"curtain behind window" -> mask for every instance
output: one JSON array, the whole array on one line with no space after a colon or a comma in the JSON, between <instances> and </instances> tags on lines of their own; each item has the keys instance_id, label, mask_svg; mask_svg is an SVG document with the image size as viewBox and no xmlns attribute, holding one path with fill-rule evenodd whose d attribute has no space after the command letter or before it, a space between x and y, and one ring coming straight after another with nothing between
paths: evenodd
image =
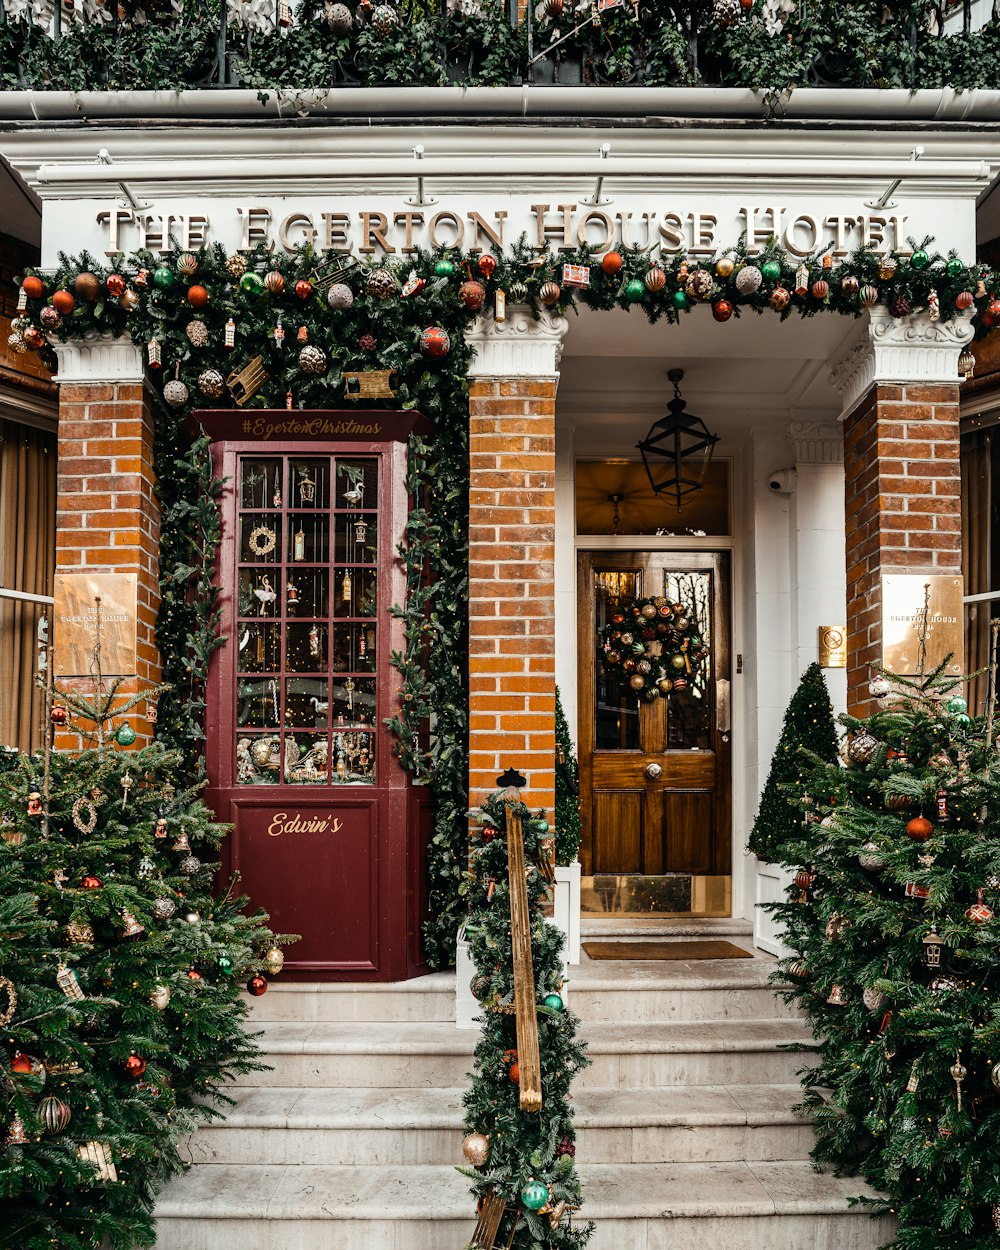
<instances>
[{"instance_id":1,"label":"curtain behind window","mask_svg":"<svg viewBox=\"0 0 1000 1250\"><path fill-rule=\"evenodd\" d=\"M0 418L0 587L41 595L52 595L55 554L56 453L54 434ZM41 605L0 599L0 743L31 752L41 745L42 698L36 684L38 624L47 610Z\"/></svg>"},{"instance_id":2,"label":"curtain behind window","mask_svg":"<svg viewBox=\"0 0 1000 1250\"><path fill-rule=\"evenodd\" d=\"M962 488L963 568L966 595L970 596L1000 589L992 584L992 492L994 440L1000 438L996 429L987 429L963 436L961 454ZM990 664L990 628L992 614L1000 604L985 601L967 605L965 627L966 672L975 673ZM969 682L968 700L971 714L984 713L987 694L987 674L982 673Z\"/></svg>"}]
</instances>

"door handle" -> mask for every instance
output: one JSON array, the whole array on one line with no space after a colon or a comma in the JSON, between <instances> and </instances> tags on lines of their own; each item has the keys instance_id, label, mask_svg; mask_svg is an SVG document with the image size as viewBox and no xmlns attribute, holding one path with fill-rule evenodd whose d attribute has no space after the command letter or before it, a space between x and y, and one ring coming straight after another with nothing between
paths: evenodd
<instances>
[{"instance_id":1,"label":"door handle","mask_svg":"<svg viewBox=\"0 0 1000 1250\"><path fill-rule=\"evenodd\" d=\"M662 774L662 767L659 763L651 762L645 767L645 775L650 780L658 780Z\"/></svg>"},{"instance_id":2,"label":"door handle","mask_svg":"<svg viewBox=\"0 0 1000 1250\"><path fill-rule=\"evenodd\" d=\"M717 729L720 734L728 735L731 730L731 692L729 679L721 679L716 680L716 701Z\"/></svg>"}]
</instances>

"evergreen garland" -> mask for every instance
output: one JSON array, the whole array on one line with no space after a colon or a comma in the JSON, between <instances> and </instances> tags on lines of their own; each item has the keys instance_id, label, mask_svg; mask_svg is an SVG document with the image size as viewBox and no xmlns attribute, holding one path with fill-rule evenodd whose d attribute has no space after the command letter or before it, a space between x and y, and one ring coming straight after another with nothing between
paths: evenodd
<instances>
[{"instance_id":1,"label":"evergreen garland","mask_svg":"<svg viewBox=\"0 0 1000 1250\"><path fill-rule=\"evenodd\" d=\"M556 748L555 798L555 841L556 863L561 866L569 865L575 861L578 855L581 830L581 820L579 794L579 769L575 748L564 713L558 688L556 692L555 726Z\"/></svg>"},{"instance_id":2,"label":"evergreen garland","mask_svg":"<svg viewBox=\"0 0 1000 1250\"><path fill-rule=\"evenodd\" d=\"M801 824L801 816L797 805L802 793L804 777L815 767L815 758L831 764L836 762L838 745L832 707L824 675L818 663L813 662L806 670L787 708L782 729L748 842L749 850L765 861L774 862L781 847L798 836Z\"/></svg>"},{"instance_id":3,"label":"evergreen garland","mask_svg":"<svg viewBox=\"0 0 1000 1250\"><path fill-rule=\"evenodd\" d=\"M813 758L811 771L796 784L803 824L774 852L781 863L798 870L787 902L770 905L793 952L777 974L786 996L800 1003L817 1038L817 1063L804 1077L807 1106L818 1134L813 1159L862 1176L885 1197L864 1199L874 1212L896 1215L895 1250L984 1250L995 1246L1000 1219L1000 968L996 913L1000 903L1000 767L993 733L980 720L973 722L943 665L926 679L875 677L870 687L881 709L867 720L840 717L851 736L843 749L847 768Z\"/></svg>"}]
</instances>

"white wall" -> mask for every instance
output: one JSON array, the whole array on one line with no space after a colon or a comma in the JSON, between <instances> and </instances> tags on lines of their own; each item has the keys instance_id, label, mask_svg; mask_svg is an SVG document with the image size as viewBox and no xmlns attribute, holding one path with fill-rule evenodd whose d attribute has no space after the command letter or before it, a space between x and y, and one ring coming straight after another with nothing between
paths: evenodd
<instances>
[{"instance_id":1,"label":"white wall","mask_svg":"<svg viewBox=\"0 0 1000 1250\"><path fill-rule=\"evenodd\" d=\"M575 519L575 429L573 421L557 417L555 455L555 552L554 585L556 644L555 677L572 740L577 741L577 624Z\"/></svg>"}]
</instances>

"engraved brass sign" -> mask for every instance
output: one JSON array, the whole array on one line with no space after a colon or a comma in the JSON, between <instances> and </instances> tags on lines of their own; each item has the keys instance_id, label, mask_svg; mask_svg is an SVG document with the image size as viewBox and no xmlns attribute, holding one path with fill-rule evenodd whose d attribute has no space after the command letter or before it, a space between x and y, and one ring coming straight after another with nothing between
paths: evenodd
<instances>
[{"instance_id":1,"label":"engraved brass sign","mask_svg":"<svg viewBox=\"0 0 1000 1250\"><path fill-rule=\"evenodd\" d=\"M98 598L100 602L100 667L103 676L132 676L136 671L137 578L135 574L117 573L64 573L56 575L54 594L54 675L58 677L87 677L95 674L94 653L97 640Z\"/></svg>"},{"instance_id":2,"label":"engraved brass sign","mask_svg":"<svg viewBox=\"0 0 1000 1250\"><path fill-rule=\"evenodd\" d=\"M946 671L951 674L962 674L964 664L963 633L963 578L950 574L887 574L882 576L882 610L883 666L891 672L907 675L921 675L933 671L948 655L952 656Z\"/></svg>"},{"instance_id":3,"label":"engraved brass sign","mask_svg":"<svg viewBox=\"0 0 1000 1250\"><path fill-rule=\"evenodd\" d=\"M841 625L821 625L818 629L818 662L821 667L828 668L844 668L847 664L847 634L846 627Z\"/></svg>"}]
</instances>

